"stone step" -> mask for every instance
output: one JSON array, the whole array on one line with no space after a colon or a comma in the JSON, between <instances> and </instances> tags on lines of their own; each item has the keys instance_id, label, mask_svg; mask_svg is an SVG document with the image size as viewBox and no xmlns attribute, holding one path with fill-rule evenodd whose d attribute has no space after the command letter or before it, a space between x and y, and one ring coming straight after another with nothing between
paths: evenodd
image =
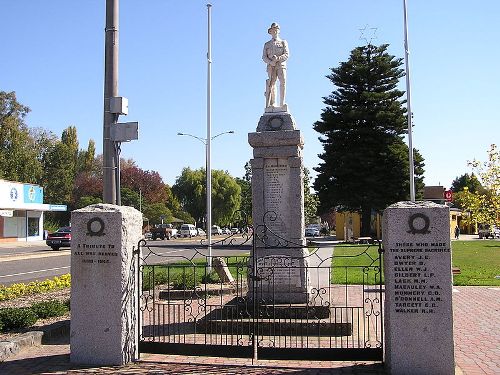
<instances>
[{"instance_id":1,"label":"stone step","mask_svg":"<svg viewBox=\"0 0 500 375\"><path fill-rule=\"evenodd\" d=\"M315 337L348 336L352 335L352 323L342 323L325 321L321 319L264 319L260 318L256 319L249 318L237 319L209 319L205 318L197 322L198 329L206 333L229 334L247 334L250 332L257 332L261 336L297 336L297 337L314 335Z\"/></svg>"},{"instance_id":2,"label":"stone step","mask_svg":"<svg viewBox=\"0 0 500 375\"><path fill-rule=\"evenodd\" d=\"M325 319L330 317L330 308L327 306L311 306L304 304L261 304L254 306L250 301L247 303L225 304L222 308L219 306L206 305L207 310L211 310L209 314L210 318L219 319L231 319L245 317L254 317L280 319Z\"/></svg>"}]
</instances>

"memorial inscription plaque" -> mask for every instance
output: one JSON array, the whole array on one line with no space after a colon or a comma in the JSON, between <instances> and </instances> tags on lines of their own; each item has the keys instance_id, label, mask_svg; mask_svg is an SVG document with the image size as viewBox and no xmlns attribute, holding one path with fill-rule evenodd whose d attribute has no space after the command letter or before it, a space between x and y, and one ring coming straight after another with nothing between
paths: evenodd
<instances>
[{"instance_id":1,"label":"memorial inscription plaque","mask_svg":"<svg viewBox=\"0 0 500 375\"><path fill-rule=\"evenodd\" d=\"M257 271L259 278L264 280L272 285L288 285L300 288L305 282L302 280L299 260L285 255L281 255L279 256L265 256L257 259Z\"/></svg>"},{"instance_id":2,"label":"memorial inscription plaque","mask_svg":"<svg viewBox=\"0 0 500 375\"><path fill-rule=\"evenodd\" d=\"M265 212L271 212L276 214L275 220L269 220L265 223L272 232L283 238L289 238L288 229L286 223L286 219L289 215L288 211L289 209L289 179L290 171L286 159L266 159L264 163L264 206Z\"/></svg>"},{"instance_id":3,"label":"memorial inscription plaque","mask_svg":"<svg viewBox=\"0 0 500 375\"><path fill-rule=\"evenodd\" d=\"M449 207L427 202L400 202L390 206L384 212L383 238L384 246L385 306L385 343L386 363L392 374L454 374L453 320L452 299L450 225Z\"/></svg>"}]
</instances>

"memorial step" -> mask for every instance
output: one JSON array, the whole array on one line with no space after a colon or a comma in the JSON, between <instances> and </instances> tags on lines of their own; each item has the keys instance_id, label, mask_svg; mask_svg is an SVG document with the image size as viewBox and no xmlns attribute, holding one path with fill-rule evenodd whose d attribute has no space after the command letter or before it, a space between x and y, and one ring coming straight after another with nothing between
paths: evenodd
<instances>
[{"instance_id":1,"label":"memorial step","mask_svg":"<svg viewBox=\"0 0 500 375\"><path fill-rule=\"evenodd\" d=\"M348 336L352 336L352 324L347 322L331 322L320 319L266 319L258 318L254 319L250 318L234 319L211 319L206 317L197 322L198 329L202 330L205 333L230 334L246 334L250 332L257 332L261 335L268 336L307 336L312 334L316 337Z\"/></svg>"},{"instance_id":2,"label":"memorial step","mask_svg":"<svg viewBox=\"0 0 500 375\"><path fill-rule=\"evenodd\" d=\"M298 304L292 304L260 303L255 305L249 300L240 303L236 298L222 306L218 305L214 305L206 304L207 311L210 311L207 316L214 319L232 319L250 317L281 319L326 319L330 317L331 313L329 306Z\"/></svg>"}]
</instances>

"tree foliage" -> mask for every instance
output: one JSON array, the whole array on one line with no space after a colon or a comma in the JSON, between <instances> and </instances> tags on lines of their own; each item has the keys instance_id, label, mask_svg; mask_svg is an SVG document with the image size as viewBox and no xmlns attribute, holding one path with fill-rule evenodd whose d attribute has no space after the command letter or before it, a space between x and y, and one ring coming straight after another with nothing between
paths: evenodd
<instances>
[{"instance_id":1,"label":"tree foliage","mask_svg":"<svg viewBox=\"0 0 500 375\"><path fill-rule=\"evenodd\" d=\"M362 235L369 235L371 214L372 210L382 210L394 202L408 199L409 191L409 173L408 148L402 138L407 131L406 112L402 99L404 92L397 89L399 79L404 76L401 59L388 54L388 45L375 46L368 45L353 49L347 62L341 62L339 67L331 69L331 74L326 77L337 87L323 102L328 106L322 111L321 120L314 123L314 129L323 135L320 139L323 145L324 152L318 156L323 160L316 169L318 176L314 184L320 200L320 212L326 212L333 208L361 212L362 216ZM423 188L423 157L414 149L415 171L417 190L420 195Z\"/></svg>"},{"instance_id":2,"label":"tree foliage","mask_svg":"<svg viewBox=\"0 0 500 375\"><path fill-rule=\"evenodd\" d=\"M206 178L205 169L202 168L194 170L187 167L182 170L181 176L176 179L176 183L172 187L173 193L177 196L184 211L186 211L199 222L203 222L206 214ZM241 189L235 179L226 172L215 169L212 173L212 219L213 223L222 225L231 223L233 215L240 207L241 201Z\"/></svg>"},{"instance_id":3,"label":"tree foliage","mask_svg":"<svg viewBox=\"0 0 500 375\"><path fill-rule=\"evenodd\" d=\"M51 149L47 154L44 172L44 194L48 202L59 204L69 204L73 210L75 201L72 195L74 189L76 174L77 176L78 143L76 127L70 126L63 131L61 138Z\"/></svg>"},{"instance_id":4,"label":"tree foliage","mask_svg":"<svg viewBox=\"0 0 500 375\"><path fill-rule=\"evenodd\" d=\"M252 171L250 162L246 162L244 166L245 172L244 176L242 178L238 177L235 179L241 190L241 197L240 210L244 213L244 218L242 218L245 222L246 225L252 223L252 212L253 208L252 203Z\"/></svg>"},{"instance_id":5,"label":"tree foliage","mask_svg":"<svg viewBox=\"0 0 500 375\"><path fill-rule=\"evenodd\" d=\"M144 170L134 165L132 165L121 169L121 185L139 193L140 190L145 202L152 203L161 203L165 204L167 200L167 193L165 189L165 184L159 173L155 171Z\"/></svg>"},{"instance_id":6,"label":"tree foliage","mask_svg":"<svg viewBox=\"0 0 500 375\"><path fill-rule=\"evenodd\" d=\"M487 161L483 162L476 160L467 163L472 169L483 189L478 189L475 191L470 190L469 186L465 186L459 195L455 198L463 210L469 213L469 216L465 216L464 219L467 224L484 223L500 226L500 153L494 143L488 151L488 157Z\"/></svg>"},{"instance_id":7,"label":"tree foliage","mask_svg":"<svg viewBox=\"0 0 500 375\"><path fill-rule=\"evenodd\" d=\"M26 125L24 120L30 109L18 102L16 97L15 92L8 92L0 91L0 178L27 183L40 183L43 171L42 165L37 152L37 146Z\"/></svg>"},{"instance_id":8,"label":"tree foliage","mask_svg":"<svg viewBox=\"0 0 500 375\"><path fill-rule=\"evenodd\" d=\"M451 186L451 190L455 193L462 191L467 187L468 191L472 193L475 193L484 189L474 173L470 174L466 173L454 179Z\"/></svg>"},{"instance_id":9,"label":"tree foliage","mask_svg":"<svg viewBox=\"0 0 500 375\"><path fill-rule=\"evenodd\" d=\"M304 211L305 223L307 224L316 222L317 216L317 211L319 203L318 195L310 192L311 186L310 177L310 173L308 169L304 167L303 169L304 177L303 175L304 193Z\"/></svg>"},{"instance_id":10,"label":"tree foliage","mask_svg":"<svg viewBox=\"0 0 500 375\"><path fill-rule=\"evenodd\" d=\"M171 211L166 207L164 203L152 203L150 204L146 204L143 208L143 213L145 217L149 220L151 224L158 224L162 222L162 215L163 217L163 223L170 223L173 218Z\"/></svg>"}]
</instances>

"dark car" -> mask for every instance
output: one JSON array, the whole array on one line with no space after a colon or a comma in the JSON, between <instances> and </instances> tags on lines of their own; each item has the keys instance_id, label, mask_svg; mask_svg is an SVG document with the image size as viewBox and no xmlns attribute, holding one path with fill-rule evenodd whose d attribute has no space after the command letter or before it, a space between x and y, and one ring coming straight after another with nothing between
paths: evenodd
<instances>
[{"instance_id":1,"label":"dark car","mask_svg":"<svg viewBox=\"0 0 500 375\"><path fill-rule=\"evenodd\" d=\"M71 247L71 227L60 227L56 232L48 234L46 240L46 244L54 250L58 250L62 247Z\"/></svg>"}]
</instances>

